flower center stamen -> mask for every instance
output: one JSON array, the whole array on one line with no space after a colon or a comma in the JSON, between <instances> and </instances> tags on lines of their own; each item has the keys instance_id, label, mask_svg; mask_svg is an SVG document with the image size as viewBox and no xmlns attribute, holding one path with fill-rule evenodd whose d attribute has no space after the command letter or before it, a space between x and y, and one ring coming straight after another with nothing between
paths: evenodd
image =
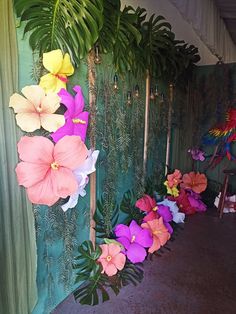
<instances>
[{"instance_id":1,"label":"flower center stamen","mask_svg":"<svg viewBox=\"0 0 236 314\"><path fill-rule=\"evenodd\" d=\"M131 239L131 243L133 243L135 241L136 237L134 234Z\"/></svg>"},{"instance_id":2,"label":"flower center stamen","mask_svg":"<svg viewBox=\"0 0 236 314\"><path fill-rule=\"evenodd\" d=\"M152 209L154 212L158 210L158 206L156 206Z\"/></svg>"},{"instance_id":3,"label":"flower center stamen","mask_svg":"<svg viewBox=\"0 0 236 314\"><path fill-rule=\"evenodd\" d=\"M53 74L54 76L63 82L66 83L68 82L68 79L65 77L61 76L58 74Z\"/></svg>"},{"instance_id":4,"label":"flower center stamen","mask_svg":"<svg viewBox=\"0 0 236 314\"><path fill-rule=\"evenodd\" d=\"M86 124L86 121L84 120L82 120L78 118L76 119L72 119L72 122L75 124Z\"/></svg>"},{"instance_id":5,"label":"flower center stamen","mask_svg":"<svg viewBox=\"0 0 236 314\"><path fill-rule=\"evenodd\" d=\"M54 170L58 170L60 166L59 165L55 160L52 164L51 162L51 168Z\"/></svg>"},{"instance_id":6,"label":"flower center stamen","mask_svg":"<svg viewBox=\"0 0 236 314\"><path fill-rule=\"evenodd\" d=\"M40 106L39 105L36 109L38 113L41 113L42 111L42 107Z\"/></svg>"},{"instance_id":7,"label":"flower center stamen","mask_svg":"<svg viewBox=\"0 0 236 314\"><path fill-rule=\"evenodd\" d=\"M152 233L155 235L163 233L162 232L157 230Z\"/></svg>"},{"instance_id":8,"label":"flower center stamen","mask_svg":"<svg viewBox=\"0 0 236 314\"><path fill-rule=\"evenodd\" d=\"M111 261L112 258L109 254L106 258L106 259L108 262Z\"/></svg>"}]
</instances>

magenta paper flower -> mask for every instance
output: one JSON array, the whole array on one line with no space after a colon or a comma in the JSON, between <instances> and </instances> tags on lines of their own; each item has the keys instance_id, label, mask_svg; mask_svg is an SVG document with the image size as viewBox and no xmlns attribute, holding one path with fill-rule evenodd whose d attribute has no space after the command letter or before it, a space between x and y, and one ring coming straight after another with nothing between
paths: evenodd
<instances>
[{"instance_id":1,"label":"magenta paper flower","mask_svg":"<svg viewBox=\"0 0 236 314\"><path fill-rule=\"evenodd\" d=\"M81 87L77 85L73 89L76 93L75 98L68 92L64 89L61 89L58 95L61 99L61 103L65 105L67 109L64 115L66 121L64 125L51 135L55 143L60 139L66 135L73 135L80 136L82 141L84 142L86 138L86 134L88 125L89 112L83 111L84 107L84 100Z\"/></svg>"},{"instance_id":2,"label":"magenta paper flower","mask_svg":"<svg viewBox=\"0 0 236 314\"><path fill-rule=\"evenodd\" d=\"M188 152L190 153L193 160L197 160L204 161L205 159L205 155L204 157L205 152L201 151L200 149L194 148L193 149L189 149Z\"/></svg>"},{"instance_id":3,"label":"magenta paper flower","mask_svg":"<svg viewBox=\"0 0 236 314\"><path fill-rule=\"evenodd\" d=\"M145 248L148 248L152 246L153 242L153 240L150 231L142 228L135 222L137 221L132 220L129 226L129 227L123 224L121 224L117 225L114 231L117 238L117 241L121 243L124 247L126 250L126 254L129 260L133 263L143 262L147 254Z\"/></svg>"},{"instance_id":4,"label":"magenta paper flower","mask_svg":"<svg viewBox=\"0 0 236 314\"><path fill-rule=\"evenodd\" d=\"M188 191L187 193L188 195L188 199L191 206L195 208L196 212L205 212L207 208L206 204L204 204L201 200L201 196L199 194L192 191Z\"/></svg>"}]
</instances>

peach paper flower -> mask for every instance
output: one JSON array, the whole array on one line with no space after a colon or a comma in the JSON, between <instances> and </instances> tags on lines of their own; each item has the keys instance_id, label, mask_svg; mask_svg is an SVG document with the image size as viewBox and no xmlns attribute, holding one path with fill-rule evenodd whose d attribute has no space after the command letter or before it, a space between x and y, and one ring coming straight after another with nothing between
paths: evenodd
<instances>
[{"instance_id":1,"label":"peach paper flower","mask_svg":"<svg viewBox=\"0 0 236 314\"><path fill-rule=\"evenodd\" d=\"M65 198L76 192L78 185L76 178L73 171L83 164L87 157L88 153L87 149L85 145L78 136L65 136L54 145L48 138L41 136L35 136L33 137L23 136L18 143L18 150L19 156L22 161L16 166L16 172L19 185L22 185L26 188L28 197L31 202L37 204L42 204L50 206L54 204L59 198Z\"/></svg>"},{"instance_id":2,"label":"peach paper flower","mask_svg":"<svg viewBox=\"0 0 236 314\"><path fill-rule=\"evenodd\" d=\"M170 238L170 234L165 226L163 222L163 218L161 216L159 219L155 219L151 221L147 221L147 222L142 224L141 227L150 231L153 237L153 243L151 247L149 248L148 252L151 253L152 253L156 251L167 242Z\"/></svg>"},{"instance_id":3,"label":"peach paper flower","mask_svg":"<svg viewBox=\"0 0 236 314\"><path fill-rule=\"evenodd\" d=\"M112 276L116 274L118 270L122 270L124 267L126 261L126 257L122 252L121 254L121 249L119 245L115 244L111 243L113 244L104 244L100 245L101 250L102 248L102 253L98 260L102 265L103 268L102 273L106 272L105 273L109 276Z\"/></svg>"},{"instance_id":4,"label":"peach paper flower","mask_svg":"<svg viewBox=\"0 0 236 314\"><path fill-rule=\"evenodd\" d=\"M10 97L10 101L9 106L13 108L16 114L16 118L17 124L22 130L28 132L32 132L42 127L46 130L50 132L55 132L59 128L64 125L65 119L63 115L53 113L59 108L60 104L60 98L57 94L53 93L48 93L46 96L44 91L41 86L35 85L30 85L32 86L27 86L22 89L22 94L26 97L24 97L19 94L15 93Z\"/></svg>"},{"instance_id":5,"label":"peach paper flower","mask_svg":"<svg viewBox=\"0 0 236 314\"><path fill-rule=\"evenodd\" d=\"M191 173L185 174L183 176L183 181L181 184L181 188L188 189L189 189L195 192L195 193L199 193L204 192L207 186L207 179L205 175L198 172L197 173L193 172L189 172Z\"/></svg>"}]
</instances>

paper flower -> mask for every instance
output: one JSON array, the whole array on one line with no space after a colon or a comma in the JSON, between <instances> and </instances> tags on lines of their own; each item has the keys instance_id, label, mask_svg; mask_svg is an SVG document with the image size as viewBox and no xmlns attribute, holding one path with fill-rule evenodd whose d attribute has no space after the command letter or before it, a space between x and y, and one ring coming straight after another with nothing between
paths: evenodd
<instances>
[{"instance_id":1,"label":"paper flower","mask_svg":"<svg viewBox=\"0 0 236 314\"><path fill-rule=\"evenodd\" d=\"M136 201L136 202L135 206L141 210L142 211L146 212L146 216L144 218L145 222L146 221L154 219L159 218L159 216L157 213L157 208L158 210L157 204L154 198L152 198L148 195L146 193L143 197Z\"/></svg>"},{"instance_id":2,"label":"paper flower","mask_svg":"<svg viewBox=\"0 0 236 314\"><path fill-rule=\"evenodd\" d=\"M204 192L207 186L207 179L205 175L198 172L197 173L193 172L189 172L191 173L185 174L183 176L183 181L180 186L185 189L189 189L195 192L195 193L199 193Z\"/></svg>"},{"instance_id":3,"label":"paper flower","mask_svg":"<svg viewBox=\"0 0 236 314\"><path fill-rule=\"evenodd\" d=\"M114 244L103 244L99 246L102 250L102 254L97 261L101 263L103 268L102 273L106 272L105 273L109 276L112 276L116 274L118 270L122 270L124 267L126 261L126 257L122 252L121 254L121 249L118 245Z\"/></svg>"},{"instance_id":4,"label":"paper flower","mask_svg":"<svg viewBox=\"0 0 236 314\"><path fill-rule=\"evenodd\" d=\"M66 120L65 124L53 134L51 136L56 143L60 138L66 135L75 135L80 136L83 142L85 141L87 128L88 126L88 121L89 113L85 111L83 113L84 105L84 100L81 88L80 86L76 86L72 89L77 93L74 97L63 88L58 94L61 99L61 103L65 105L67 109L64 115Z\"/></svg>"},{"instance_id":5,"label":"paper flower","mask_svg":"<svg viewBox=\"0 0 236 314\"><path fill-rule=\"evenodd\" d=\"M95 165L98 157L99 151L97 150L93 151L93 153L90 149L88 152L88 158L75 170L73 172L76 178L78 185L77 191L72 195L70 197L67 203L66 203L61 206L63 210L63 211L67 211L70 208L74 208L78 202L79 195L80 196L84 197L86 195L85 186L88 184L89 180L88 175L95 171L96 171Z\"/></svg>"},{"instance_id":6,"label":"paper flower","mask_svg":"<svg viewBox=\"0 0 236 314\"><path fill-rule=\"evenodd\" d=\"M190 192L187 192L189 201L191 206L194 207L197 212L205 212L207 209L206 203L205 205L201 200L201 196L198 194L192 191L188 191Z\"/></svg>"},{"instance_id":7,"label":"paper flower","mask_svg":"<svg viewBox=\"0 0 236 314\"><path fill-rule=\"evenodd\" d=\"M152 246L153 240L149 230L142 229L134 220L132 220L129 226L129 227L125 225L121 224L117 225L114 231L117 238L117 241L121 243L124 247L126 250L126 254L128 258L132 263L136 263L144 261L145 258L147 254L145 248L150 248L148 247Z\"/></svg>"},{"instance_id":8,"label":"paper flower","mask_svg":"<svg viewBox=\"0 0 236 314\"><path fill-rule=\"evenodd\" d=\"M74 73L74 69L71 63L69 54L67 53L63 56L62 51L59 49L44 53L43 54L43 63L44 67L51 73L49 73L41 77L39 85L47 92L55 92L55 93L59 92L61 88L66 88L66 84L68 80L66 76L70 76Z\"/></svg>"},{"instance_id":9,"label":"paper flower","mask_svg":"<svg viewBox=\"0 0 236 314\"><path fill-rule=\"evenodd\" d=\"M50 93L46 95L44 91L40 86L36 85L30 85L32 86L27 86L22 89L22 93L25 97L19 94L15 93L10 97L10 101L9 106L13 108L16 114L16 118L17 124L22 130L28 132L32 132L42 127L49 132L53 132L62 126L65 122L64 116L59 114L53 114L59 108L60 104L60 97L54 93Z\"/></svg>"},{"instance_id":10,"label":"paper flower","mask_svg":"<svg viewBox=\"0 0 236 314\"><path fill-rule=\"evenodd\" d=\"M182 174L181 174L180 170L176 169L175 169L174 173L167 175L168 186L171 190L173 187L177 187L177 186L181 181Z\"/></svg>"},{"instance_id":11,"label":"paper flower","mask_svg":"<svg viewBox=\"0 0 236 314\"><path fill-rule=\"evenodd\" d=\"M165 181L164 184L166 186L167 190L167 194L169 194L175 197L177 197L179 195L179 191L177 187L175 186L174 185L171 189L169 186L169 185L168 181Z\"/></svg>"},{"instance_id":12,"label":"paper flower","mask_svg":"<svg viewBox=\"0 0 236 314\"><path fill-rule=\"evenodd\" d=\"M165 199L162 201L158 203L169 207L169 209L171 212L173 217L172 220L176 223L183 223L185 218L185 214L180 212L179 213L179 209L176 203L176 201L172 201L167 199Z\"/></svg>"},{"instance_id":13,"label":"paper flower","mask_svg":"<svg viewBox=\"0 0 236 314\"><path fill-rule=\"evenodd\" d=\"M18 150L19 156L22 161L16 166L16 172L19 185L23 185L27 190L27 194L30 201L36 204L44 204L50 206L54 204L59 198L64 198L75 193L78 187L76 179L72 172L82 164L83 164L88 154L87 148L78 136L67 136L61 139L55 146L48 138L40 136L29 137L25 136L20 139L18 146Z\"/></svg>"},{"instance_id":14,"label":"paper flower","mask_svg":"<svg viewBox=\"0 0 236 314\"><path fill-rule=\"evenodd\" d=\"M190 153L193 160L197 160L204 161L205 159L205 155L204 157L205 152L201 151L200 149L194 148L193 149L189 149L188 152Z\"/></svg>"},{"instance_id":15,"label":"paper flower","mask_svg":"<svg viewBox=\"0 0 236 314\"><path fill-rule=\"evenodd\" d=\"M179 196L174 198L172 197L168 197L168 199L176 201L177 204L179 208L179 210L187 215L190 215L195 213L196 211L195 207L191 206L190 201L189 203L188 193L183 189L181 189L180 192Z\"/></svg>"},{"instance_id":16,"label":"paper flower","mask_svg":"<svg viewBox=\"0 0 236 314\"><path fill-rule=\"evenodd\" d=\"M158 219L153 220L142 224L141 227L150 231L153 237L153 243L151 247L148 250L149 253L152 253L156 251L162 246L166 244L166 243L170 238L170 234L165 226L163 222L163 218L161 217Z\"/></svg>"}]
</instances>

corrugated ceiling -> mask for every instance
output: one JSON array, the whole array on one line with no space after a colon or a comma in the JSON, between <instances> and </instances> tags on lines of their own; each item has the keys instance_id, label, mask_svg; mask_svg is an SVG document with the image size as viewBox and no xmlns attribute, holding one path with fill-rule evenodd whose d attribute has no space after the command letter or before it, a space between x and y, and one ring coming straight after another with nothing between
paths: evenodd
<instances>
[{"instance_id":1,"label":"corrugated ceiling","mask_svg":"<svg viewBox=\"0 0 236 314\"><path fill-rule=\"evenodd\" d=\"M235 44L236 44L236 0L215 0L215 3L217 7L219 10L220 15L223 19L228 30Z\"/></svg>"}]
</instances>

